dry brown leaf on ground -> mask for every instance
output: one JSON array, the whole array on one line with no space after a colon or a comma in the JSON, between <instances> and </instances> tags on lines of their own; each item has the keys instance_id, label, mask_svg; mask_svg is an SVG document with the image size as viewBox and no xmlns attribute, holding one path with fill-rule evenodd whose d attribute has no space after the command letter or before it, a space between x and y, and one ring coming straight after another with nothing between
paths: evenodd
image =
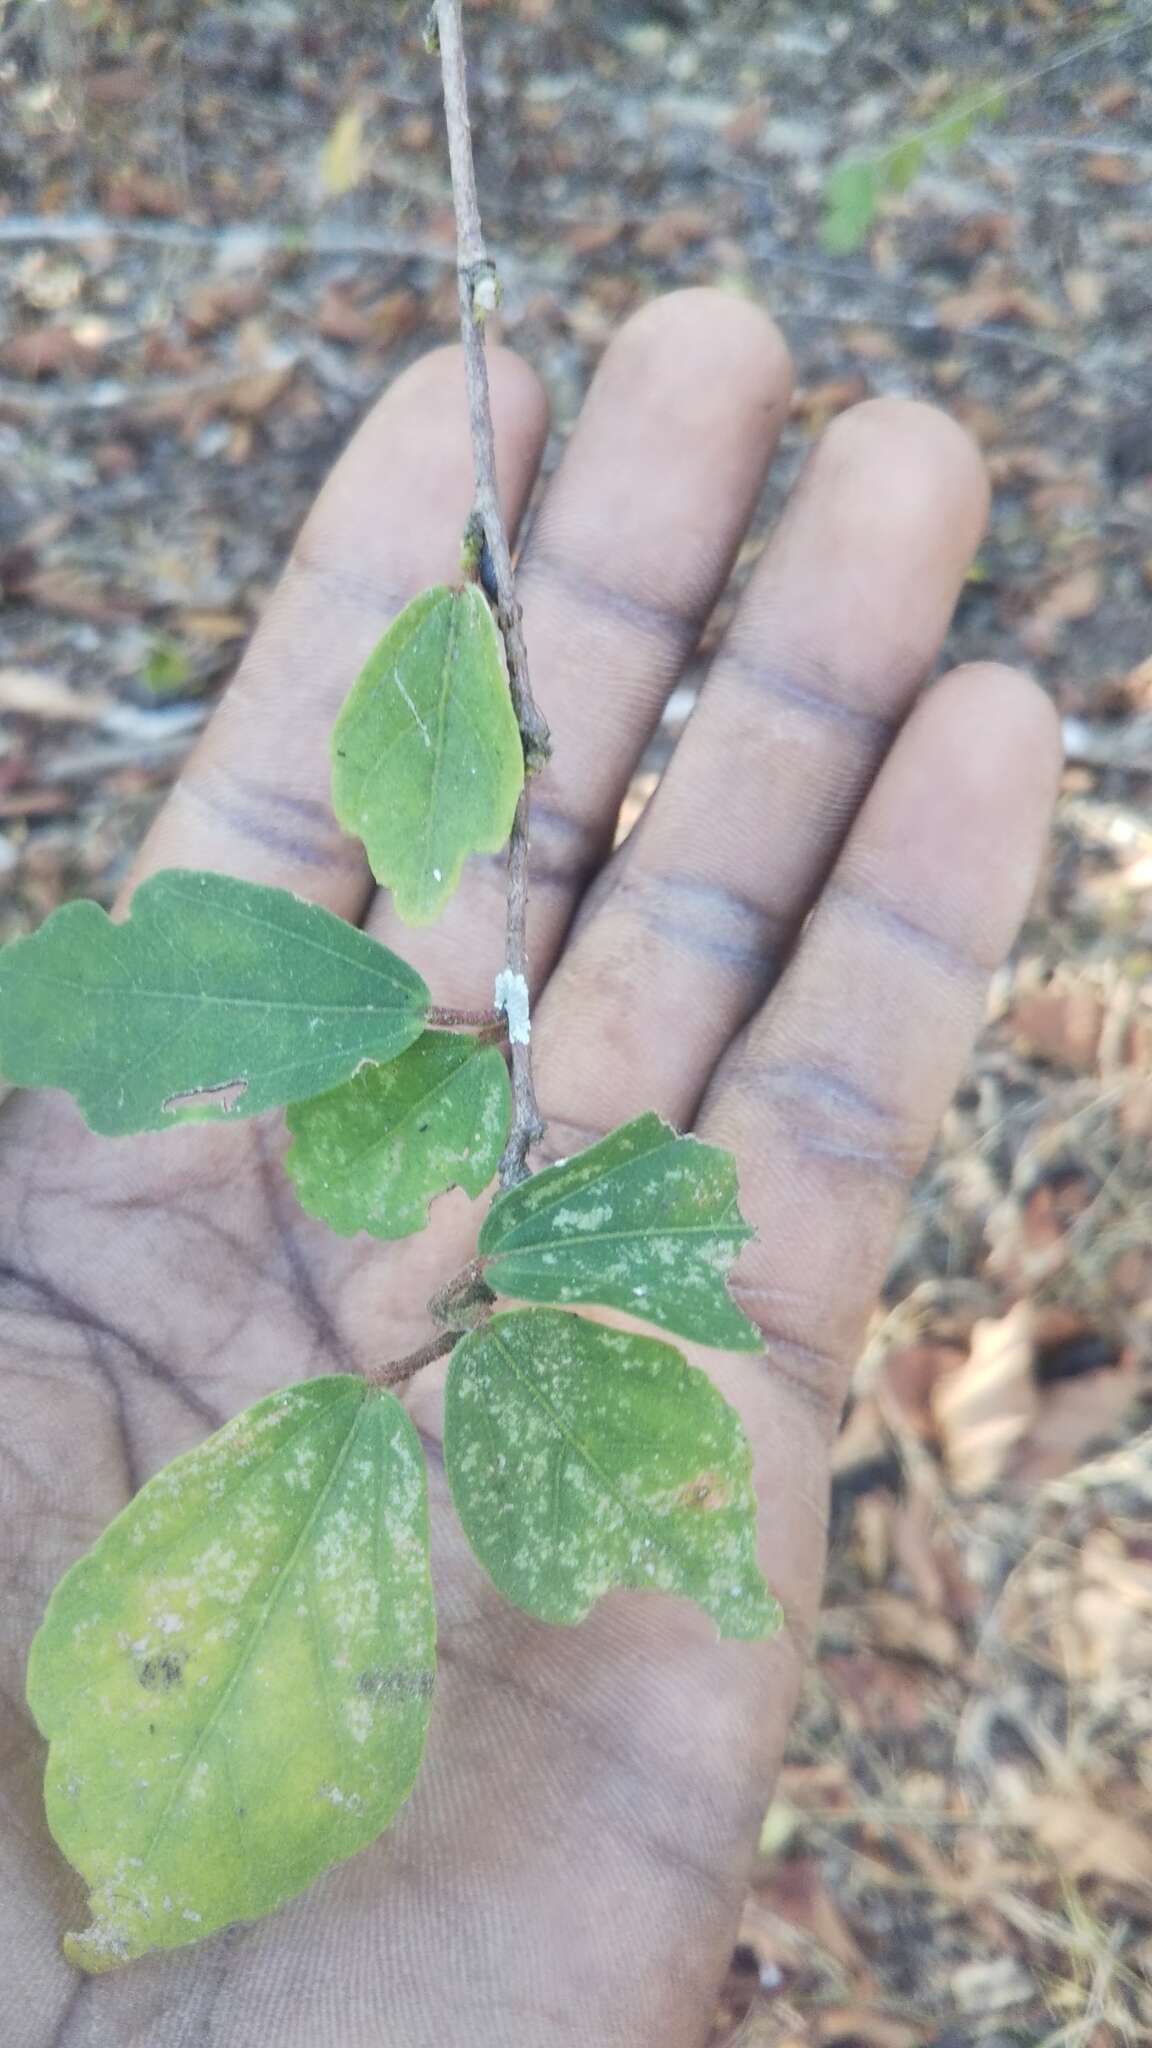
<instances>
[{"instance_id":1,"label":"dry brown leaf on ground","mask_svg":"<svg viewBox=\"0 0 1152 2048\"><path fill-rule=\"evenodd\" d=\"M1041 601L1023 622L1020 629L1021 644L1029 653L1038 657L1050 654L1058 644L1063 627L1093 617L1100 604L1103 593L1102 577L1096 564L1089 564L1073 570L1050 588Z\"/></svg>"},{"instance_id":2,"label":"dry brown leaf on ground","mask_svg":"<svg viewBox=\"0 0 1152 2048\"><path fill-rule=\"evenodd\" d=\"M833 2043L842 2048L915 2048L933 2038L930 2031L863 2005L805 2005L803 2012L789 2002L781 2001L752 2014L744 2026L724 2044L724 2048L832 2048Z\"/></svg>"},{"instance_id":3,"label":"dry brown leaf on ground","mask_svg":"<svg viewBox=\"0 0 1152 2048\"><path fill-rule=\"evenodd\" d=\"M101 363L101 348L80 336L70 323L37 327L15 335L0 345L0 372L21 379L37 380L64 376L93 375Z\"/></svg>"},{"instance_id":4,"label":"dry brown leaf on ground","mask_svg":"<svg viewBox=\"0 0 1152 2048\"><path fill-rule=\"evenodd\" d=\"M1061 326L1061 316L1057 310L1025 287L1005 281L989 281L965 291L948 295L939 301L935 309L937 319L945 327L959 329L995 322L1016 321L1035 328L1050 329Z\"/></svg>"},{"instance_id":5,"label":"dry brown leaf on ground","mask_svg":"<svg viewBox=\"0 0 1152 2048\"><path fill-rule=\"evenodd\" d=\"M1013 1453L1037 1415L1038 1395L1033 1374L1035 1346L1035 1312L1030 1301L1021 1301L1002 1319L977 1322L968 1359L958 1370L940 1381L934 1393L933 1407L942 1450L953 1487L962 1496L987 1491L1002 1476Z\"/></svg>"},{"instance_id":6,"label":"dry brown leaf on ground","mask_svg":"<svg viewBox=\"0 0 1152 2048\"><path fill-rule=\"evenodd\" d=\"M952 1671L963 1658L963 1643L958 1631L947 1616L894 1593L886 1593L867 1600L863 1610L863 1619L871 1642L876 1649L892 1657L922 1662L942 1671Z\"/></svg>"},{"instance_id":7,"label":"dry brown leaf on ground","mask_svg":"<svg viewBox=\"0 0 1152 2048\"><path fill-rule=\"evenodd\" d=\"M1093 1444L1111 1435L1122 1423L1139 1392L1140 1376L1135 1352L1128 1351L1116 1367L1085 1373L1044 1390L1037 1414L1007 1470L1014 1487L1029 1489L1070 1472L1081 1463Z\"/></svg>"},{"instance_id":8,"label":"dry brown leaf on ground","mask_svg":"<svg viewBox=\"0 0 1152 2048\"><path fill-rule=\"evenodd\" d=\"M716 226L714 215L708 208L700 207L669 208L656 216L640 232L636 244L639 254L650 257L670 257L686 247L706 239Z\"/></svg>"},{"instance_id":9,"label":"dry brown leaf on ground","mask_svg":"<svg viewBox=\"0 0 1152 2048\"><path fill-rule=\"evenodd\" d=\"M784 1964L796 1960L810 1943L850 1973L862 1989L873 1984L861 1948L828 1888L819 1860L813 1856L781 1858L754 1887L741 1928L741 1939L748 1942L761 1958Z\"/></svg>"},{"instance_id":10,"label":"dry brown leaf on ground","mask_svg":"<svg viewBox=\"0 0 1152 2048\"><path fill-rule=\"evenodd\" d=\"M1073 1676L1085 1683L1104 1678L1115 1686L1136 1679L1152 1682L1152 1558L1147 1554L1148 1530L1143 1523L1104 1525L1086 1536L1079 1558L1078 1584L1072 1595L1067 1647Z\"/></svg>"},{"instance_id":11,"label":"dry brown leaf on ground","mask_svg":"<svg viewBox=\"0 0 1152 2048\"><path fill-rule=\"evenodd\" d=\"M842 1729L854 1736L863 1732L890 1740L905 1736L913 1739L928 1719L940 1684L940 1668L921 1657L904 1657L872 1651L844 1654L825 1650L821 1656L820 1671L828 1695L834 1701Z\"/></svg>"},{"instance_id":12,"label":"dry brown leaf on ground","mask_svg":"<svg viewBox=\"0 0 1152 2048\"><path fill-rule=\"evenodd\" d=\"M48 722L96 723L109 708L112 700L101 693L82 694L61 678L32 669L0 667L0 714L14 714L31 717Z\"/></svg>"},{"instance_id":13,"label":"dry brown leaf on ground","mask_svg":"<svg viewBox=\"0 0 1152 2048\"><path fill-rule=\"evenodd\" d=\"M923 2031L904 2021L891 2018L868 2007L854 2005L823 2009L812 2015L816 2030L815 2039L822 2044L860 2043L862 2048L913 2048L924 2039Z\"/></svg>"},{"instance_id":14,"label":"dry brown leaf on ground","mask_svg":"<svg viewBox=\"0 0 1152 2048\"><path fill-rule=\"evenodd\" d=\"M1122 1883L1152 1883L1152 1835L1125 1817L1104 1810L1089 1797L1045 1792L1027 1796L1016 1805L1012 1816L1058 1863L1062 1876L1073 1879L1095 1877Z\"/></svg>"},{"instance_id":15,"label":"dry brown leaf on ground","mask_svg":"<svg viewBox=\"0 0 1152 2048\"><path fill-rule=\"evenodd\" d=\"M204 280L193 286L184 298L181 310L186 327L197 338L206 337L252 316L261 308L267 296L267 287L262 280L219 277Z\"/></svg>"},{"instance_id":16,"label":"dry brown leaf on ground","mask_svg":"<svg viewBox=\"0 0 1152 2048\"><path fill-rule=\"evenodd\" d=\"M1152 1009L1140 988L1116 974L1098 970L1082 970L1068 963L1047 976L1039 962L1029 962L1018 971L1005 1015L1019 1050L1084 1074L1097 1071L1106 1040L1119 1035L1120 1045L1108 1047L1112 1065L1147 1069L1152 1063Z\"/></svg>"},{"instance_id":17,"label":"dry brown leaf on ground","mask_svg":"<svg viewBox=\"0 0 1152 2048\"><path fill-rule=\"evenodd\" d=\"M869 1393L855 1400L837 1437L832 1454L832 1470L834 1478L857 1467L870 1465L886 1456L890 1447L890 1435L876 1398Z\"/></svg>"},{"instance_id":18,"label":"dry brown leaf on ground","mask_svg":"<svg viewBox=\"0 0 1152 2048\"><path fill-rule=\"evenodd\" d=\"M977 1957L955 1968L951 1978L952 1996L960 2010L983 2020L1030 2002L1036 1990L1035 1982L1017 1958L1011 1955Z\"/></svg>"},{"instance_id":19,"label":"dry brown leaf on ground","mask_svg":"<svg viewBox=\"0 0 1152 2048\"><path fill-rule=\"evenodd\" d=\"M981 1596L968 1571L964 1551L952 1518L942 1513L940 1498L924 1484L919 1475L914 1475L905 1497L893 1505L890 1528L890 1541L894 1561L924 1610L945 1615L960 1627L972 1621L979 1609Z\"/></svg>"}]
</instances>

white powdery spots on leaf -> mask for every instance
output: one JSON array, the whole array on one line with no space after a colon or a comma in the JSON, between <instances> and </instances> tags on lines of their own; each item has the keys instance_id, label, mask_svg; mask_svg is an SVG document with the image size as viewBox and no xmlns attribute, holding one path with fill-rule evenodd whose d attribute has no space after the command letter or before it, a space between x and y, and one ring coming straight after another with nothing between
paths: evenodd
<instances>
[{"instance_id":1,"label":"white powdery spots on leaf","mask_svg":"<svg viewBox=\"0 0 1152 2048\"><path fill-rule=\"evenodd\" d=\"M726 1635L753 1635L769 1631L775 1616L757 1566L750 1456L737 1419L704 1375L691 1369L673 1348L549 1309L501 1315L458 1345L449 1377L445 1448L452 1493L470 1540L507 1596L548 1621L574 1622L611 1586L644 1586L687 1595L708 1609Z\"/></svg>"},{"instance_id":2,"label":"white powdery spots on leaf","mask_svg":"<svg viewBox=\"0 0 1152 2048\"><path fill-rule=\"evenodd\" d=\"M550 1228L557 1235L576 1233L580 1234L599 1231L612 1221L613 1211L611 1205L590 1206L583 1209L567 1208L554 1213L550 1219Z\"/></svg>"},{"instance_id":3,"label":"white powdery spots on leaf","mask_svg":"<svg viewBox=\"0 0 1152 2048\"><path fill-rule=\"evenodd\" d=\"M356 1743L365 1744L372 1733L376 1719L372 1698L365 1693L354 1693L347 1696L343 1702L343 1714L349 1732Z\"/></svg>"},{"instance_id":4,"label":"white powdery spots on leaf","mask_svg":"<svg viewBox=\"0 0 1152 2048\"><path fill-rule=\"evenodd\" d=\"M294 1107L287 1120L294 1140L285 1161L302 1205L345 1236L363 1229L387 1240L409 1235L424 1227L429 1202L458 1183L477 1195L495 1170L508 1122L509 1086L502 1055L462 1035L430 1030L389 1067L367 1072L326 1096Z\"/></svg>"},{"instance_id":5,"label":"white powdery spots on leaf","mask_svg":"<svg viewBox=\"0 0 1152 2048\"><path fill-rule=\"evenodd\" d=\"M205 1800L208 1795L211 1775L209 1763L202 1759L194 1763L187 1777L185 1795L189 1802L196 1803Z\"/></svg>"},{"instance_id":6,"label":"white powdery spots on leaf","mask_svg":"<svg viewBox=\"0 0 1152 2048\"><path fill-rule=\"evenodd\" d=\"M728 1155L677 1133L651 1113L618 1130L576 1158L546 1170L498 1199L484 1224L480 1248L488 1260L492 1285L508 1296L550 1303L594 1303L634 1310L641 1301L646 1318L678 1334L723 1347L760 1348L756 1332L727 1293L729 1269L750 1234L739 1215L734 1163Z\"/></svg>"},{"instance_id":7,"label":"white powdery spots on leaf","mask_svg":"<svg viewBox=\"0 0 1152 2048\"><path fill-rule=\"evenodd\" d=\"M319 1789L319 1797L335 1807L345 1809L354 1814L362 1813L364 1809L364 1801L356 1791L346 1791L333 1784L323 1784Z\"/></svg>"},{"instance_id":8,"label":"white powdery spots on leaf","mask_svg":"<svg viewBox=\"0 0 1152 2048\"><path fill-rule=\"evenodd\" d=\"M428 1571L422 1453L400 1404L356 1381L332 1377L257 1407L142 1492L60 1589L84 1617L82 1643L66 1605L61 1608L56 1672L37 1679L35 1711L51 1741L60 1844L91 1885L96 1924L115 1929L125 1957L144 1953L180 1923L190 1941L228 1922L271 1910L335 1859L364 1846L387 1824L415 1777L430 1709L435 1626ZM75 1954L98 1959L88 1936L81 1936Z\"/></svg>"}]
</instances>

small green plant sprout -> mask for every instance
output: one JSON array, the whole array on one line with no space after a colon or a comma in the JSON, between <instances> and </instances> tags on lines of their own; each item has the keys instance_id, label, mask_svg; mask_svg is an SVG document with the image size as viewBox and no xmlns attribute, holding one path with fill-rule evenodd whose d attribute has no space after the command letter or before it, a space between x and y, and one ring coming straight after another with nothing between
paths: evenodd
<instances>
[{"instance_id":1,"label":"small green plant sprout","mask_svg":"<svg viewBox=\"0 0 1152 2048\"><path fill-rule=\"evenodd\" d=\"M274 1391L151 1478L53 1593L29 1658L28 1702L49 1745L45 1799L51 1832L90 1888L91 1926L64 1943L79 1968L98 1972L272 1912L385 1829L415 1783L433 1705L436 1654L423 1451L400 1392L421 1367L448 1355L444 1454L453 1500L474 1553L507 1599L547 1624L576 1624L611 1587L687 1595L734 1639L770 1636L781 1617L759 1569L750 1451L735 1413L671 1342L592 1320L586 1308L609 1308L701 1345L754 1352L761 1339L728 1292L728 1275L748 1235L729 1155L644 1114L576 1157L531 1173L527 1156L542 1134L533 1081L525 935L529 788L549 741L534 702L496 486L483 324L494 302L471 165L459 0L435 6L457 220L461 311L476 483L460 587L425 590L393 621L353 685L331 741L333 806L409 923L436 917L472 854L509 846L505 947L491 1013L439 1010L419 973L363 932L284 891L210 873L163 871L138 889L122 922L81 901L0 954L0 1070L10 1082L71 1092L92 1129L109 1137L285 1110L291 1138L286 1167L303 1207L337 1231L398 1240L424 1228L430 1202L455 1185L477 1197L499 1176L474 1257L428 1304L439 1332L416 1354Z\"/></svg>"},{"instance_id":2,"label":"small green plant sprout","mask_svg":"<svg viewBox=\"0 0 1152 2048\"><path fill-rule=\"evenodd\" d=\"M821 240L831 254L852 254L868 240L884 198L905 193L927 167L964 148L983 127L1003 120L1016 99L1060 72L1147 29L1148 15L1142 14L1086 37L1044 64L1005 80L970 84L954 94L925 126L903 131L874 152L848 154L834 165L825 183Z\"/></svg>"},{"instance_id":3,"label":"small green plant sprout","mask_svg":"<svg viewBox=\"0 0 1152 2048\"><path fill-rule=\"evenodd\" d=\"M981 125L1001 119L1008 108L1008 90L1001 86L973 88L953 99L927 126L897 135L891 142L867 156L850 156L837 163L827 178L821 237L826 249L833 254L851 254L862 248L872 230L883 198L904 194L931 162L938 161L964 147Z\"/></svg>"}]
</instances>

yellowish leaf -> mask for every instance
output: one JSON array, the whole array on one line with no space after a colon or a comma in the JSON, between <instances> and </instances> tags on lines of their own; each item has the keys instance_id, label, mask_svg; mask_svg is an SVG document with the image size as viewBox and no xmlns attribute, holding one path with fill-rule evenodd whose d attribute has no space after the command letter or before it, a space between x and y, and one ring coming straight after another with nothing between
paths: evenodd
<instances>
[{"instance_id":1,"label":"yellowish leaf","mask_svg":"<svg viewBox=\"0 0 1152 2048\"><path fill-rule=\"evenodd\" d=\"M330 131L324 146L321 162L321 181L324 192L334 198L345 196L359 185L367 174L370 153L365 144L365 108L363 102L355 99L339 114Z\"/></svg>"}]
</instances>

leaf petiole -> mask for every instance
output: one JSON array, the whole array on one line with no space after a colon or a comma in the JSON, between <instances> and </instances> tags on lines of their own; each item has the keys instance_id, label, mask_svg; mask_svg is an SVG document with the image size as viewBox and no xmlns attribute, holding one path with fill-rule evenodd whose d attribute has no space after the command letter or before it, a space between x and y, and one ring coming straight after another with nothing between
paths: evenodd
<instances>
[{"instance_id":1,"label":"leaf petiole","mask_svg":"<svg viewBox=\"0 0 1152 2048\"><path fill-rule=\"evenodd\" d=\"M449 1330L442 1333L412 1353L400 1359L388 1361L377 1367L368 1369L363 1376L369 1384L375 1388L392 1390L402 1386L428 1365L449 1354L464 1333L462 1330Z\"/></svg>"}]
</instances>

